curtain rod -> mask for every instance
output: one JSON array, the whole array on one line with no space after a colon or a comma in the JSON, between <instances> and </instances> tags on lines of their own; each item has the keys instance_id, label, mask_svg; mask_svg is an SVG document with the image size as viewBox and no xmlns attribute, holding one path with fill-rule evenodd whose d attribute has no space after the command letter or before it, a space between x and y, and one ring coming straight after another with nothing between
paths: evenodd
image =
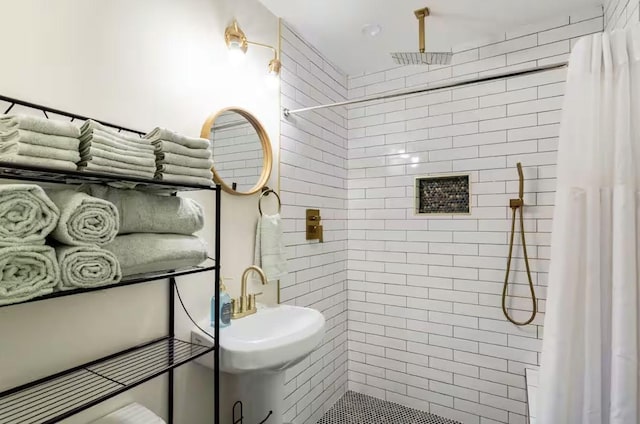
<instances>
[{"instance_id":1,"label":"curtain rod","mask_svg":"<svg viewBox=\"0 0 640 424\"><path fill-rule=\"evenodd\" d=\"M285 107L283 111L284 116L288 117L293 114L333 107L364 103L373 101L390 99L409 95L425 93L440 90L454 88L477 83L487 82L504 78L509 78L528 75L546 71L564 68L568 67L568 62L562 62L549 65L541 66L518 71L499 73L485 77L462 80L454 83L448 83L407 91L397 92L384 95L334 103L290 110Z\"/></svg>"}]
</instances>

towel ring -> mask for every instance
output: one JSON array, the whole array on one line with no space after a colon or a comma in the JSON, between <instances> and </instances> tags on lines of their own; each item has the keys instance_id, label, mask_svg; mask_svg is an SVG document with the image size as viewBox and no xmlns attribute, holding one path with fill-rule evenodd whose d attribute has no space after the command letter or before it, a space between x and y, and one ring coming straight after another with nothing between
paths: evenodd
<instances>
[{"instance_id":1,"label":"towel ring","mask_svg":"<svg viewBox=\"0 0 640 424\"><path fill-rule=\"evenodd\" d=\"M281 213L282 205L280 197L274 190L270 189L265 189L260 195L258 205L259 212L262 217L263 213L261 207L261 203L263 199L263 197L269 194L273 193L276 197L278 201L278 214L280 214Z\"/></svg>"}]
</instances>

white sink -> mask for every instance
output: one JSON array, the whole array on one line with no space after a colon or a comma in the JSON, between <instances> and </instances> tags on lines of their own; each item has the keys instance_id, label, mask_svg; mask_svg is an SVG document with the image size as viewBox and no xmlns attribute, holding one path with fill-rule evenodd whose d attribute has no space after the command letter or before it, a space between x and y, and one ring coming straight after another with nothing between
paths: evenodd
<instances>
[{"instance_id":1,"label":"white sink","mask_svg":"<svg viewBox=\"0 0 640 424\"><path fill-rule=\"evenodd\" d=\"M259 309L255 314L233 321L231 326L221 330L221 371L231 373L239 373L255 371L278 371L288 368L303 359L319 345L325 333L325 320L321 313L312 309L286 305L280 305L276 307L266 307Z\"/></svg>"},{"instance_id":2,"label":"white sink","mask_svg":"<svg viewBox=\"0 0 640 424\"><path fill-rule=\"evenodd\" d=\"M282 406L284 394L284 370L301 361L320 345L325 333L325 319L321 313L313 309L286 305L271 307L258 305L258 311L254 314L232 321L230 326L220 330L220 360L222 383L221 403L223 422L232 422L232 406L238 400L242 400L244 407L244 416L247 422L260 422L265 418L265 414L271 411L269 423L278 424L282 422ZM212 345L211 339L198 329L193 329L192 334L192 342L200 344ZM208 367L213 368L213 354L195 360ZM213 328L206 324L204 329L213 335Z\"/></svg>"}]
</instances>

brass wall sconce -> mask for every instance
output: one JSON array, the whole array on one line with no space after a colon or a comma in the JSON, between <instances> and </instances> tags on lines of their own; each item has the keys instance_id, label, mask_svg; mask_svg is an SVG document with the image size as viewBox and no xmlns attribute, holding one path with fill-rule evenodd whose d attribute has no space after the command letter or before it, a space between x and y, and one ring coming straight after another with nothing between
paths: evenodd
<instances>
[{"instance_id":1,"label":"brass wall sconce","mask_svg":"<svg viewBox=\"0 0 640 424\"><path fill-rule=\"evenodd\" d=\"M258 47L266 48L272 50L274 54L274 58L269 61L268 68L268 74L273 77L278 77L281 69L281 62L279 58L279 54L276 48L266 44L250 41L247 38L245 34L239 26L237 20L234 20L232 24L225 29L225 42L230 52L235 55L242 56L247 52L249 45L254 45Z\"/></svg>"}]
</instances>

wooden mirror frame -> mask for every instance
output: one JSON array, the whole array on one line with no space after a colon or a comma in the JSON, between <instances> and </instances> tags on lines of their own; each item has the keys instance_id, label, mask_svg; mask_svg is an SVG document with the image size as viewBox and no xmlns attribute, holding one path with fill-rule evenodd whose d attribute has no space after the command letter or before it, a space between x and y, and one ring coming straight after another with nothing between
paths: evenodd
<instances>
[{"instance_id":1,"label":"wooden mirror frame","mask_svg":"<svg viewBox=\"0 0 640 424\"><path fill-rule=\"evenodd\" d=\"M247 195L252 195L260 191L267 184L271 174L273 161L271 143L266 131L258 119L246 110L236 107L229 107L221 109L217 112L210 115L203 124L200 136L210 141L211 129L216 119L222 114L226 112L233 112L237 113L246 119L253 127L256 131L262 145L264 155L262 172L258 181L255 186L248 191L244 192L237 191L227 184L224 181L215 170L215 158L212 153L214 164L211 169L214 176L213 179L215 183L220 185L224 191L231 194L244 196Z\"/></svg>"}]
</instances>

